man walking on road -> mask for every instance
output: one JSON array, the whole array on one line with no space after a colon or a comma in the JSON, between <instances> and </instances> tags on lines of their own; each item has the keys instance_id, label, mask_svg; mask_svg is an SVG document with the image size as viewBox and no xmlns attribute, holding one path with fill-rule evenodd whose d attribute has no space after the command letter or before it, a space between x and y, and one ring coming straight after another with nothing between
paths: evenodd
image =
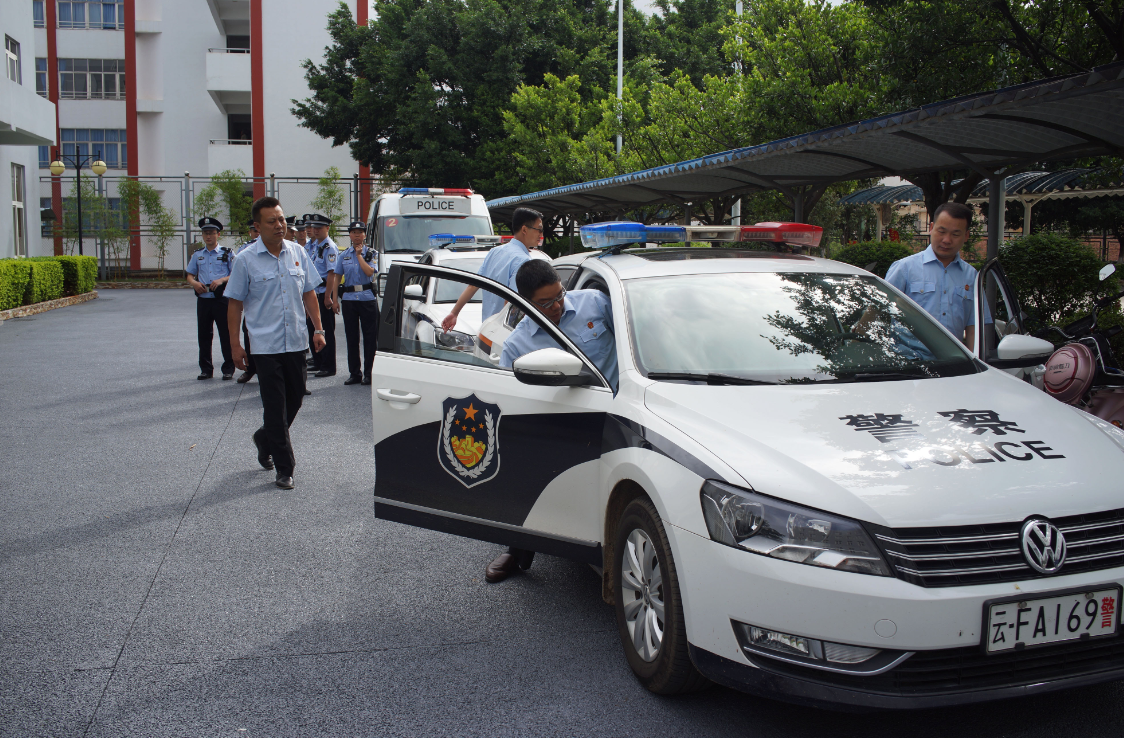
<instances>
[{"instance_id":1,"label":"man walking on road","mask_svg":"<svg viewBox=\"0 0 1124 738\"><path fill-rule=\"evenodd\" d=\"M260 234L259 240L238 255L225 291L229 301L228 319L232 337L232 354L238 368L246 370L246 354L238 339L238 328L244 310L247 330L253 343L263 409L263 426L253 434L259 462L266 469L276 468L276 485L284 489L292 489L295 460L289 429L303 402L307 374L304 353L309 342L303 316L307 313L314 325L314 347L322 349L325 343L315 291L322 281L302 249L296 243L283 240L287 223L278 199L265 196L254 203L252 213Z\"/></svg>"}]
</instances>

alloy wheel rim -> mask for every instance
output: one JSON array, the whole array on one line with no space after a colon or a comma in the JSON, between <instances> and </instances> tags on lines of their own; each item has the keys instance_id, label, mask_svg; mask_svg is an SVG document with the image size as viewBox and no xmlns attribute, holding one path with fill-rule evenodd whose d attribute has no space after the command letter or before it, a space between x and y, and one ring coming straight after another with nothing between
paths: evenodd
<instances>
[{"instance_id":1,"label":"alloy wheel rim","mask_svg":"<svg viewBox=\"0 0 1124 738\"><path fill-rule=\"evenodd\" d=\"M664 597L661 565L653 543L647 534L641 529L635 529L628 536L621 566L621 592L626 625L633 647L642 660L650 662L656 659L659 654L662 643L664 628Z\"/></svg>"}]
</instances>

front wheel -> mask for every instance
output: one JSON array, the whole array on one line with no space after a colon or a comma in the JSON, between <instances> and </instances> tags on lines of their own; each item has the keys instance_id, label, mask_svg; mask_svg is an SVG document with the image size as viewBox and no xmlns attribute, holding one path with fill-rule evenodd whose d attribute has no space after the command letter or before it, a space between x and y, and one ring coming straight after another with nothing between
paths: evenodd
<instances>
[{"instance_id":1,"label":"front wheel","mask_svg":"<svg viewBox=\"0 0 1124 738\"><path fill-rule=\"evenodd\" d=\"M637 677L646 688L657 694L671 695L699 690L709 684L690 661L677 574L665 532L653 505L647 499L636 499L625 508L617 528L613 565L616 576L615 607L619 634L630 666Z\"/></svg>"}]
</instances>

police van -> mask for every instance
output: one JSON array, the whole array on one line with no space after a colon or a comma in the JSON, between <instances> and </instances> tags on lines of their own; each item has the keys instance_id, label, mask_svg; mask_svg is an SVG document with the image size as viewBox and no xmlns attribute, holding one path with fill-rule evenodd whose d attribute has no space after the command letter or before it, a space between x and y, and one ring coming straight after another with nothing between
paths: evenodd
<instances>
[{"instance_id":1,"label":"police van","mask_svg":"<svg viewBox=\"0 0 1124 738\"><path fill-rule=\"evenodd\" d=\"M396 263L390 270L381 325L395 326L415 277L448 280L450 295L469 285L499 295L558 345L522 355L507 369L464 350L423 342L392 328L379 332L372 391L376 517L585 562L602 571L602 598L614 608L623 655L639 681L656 694L685 693L712 681L764 696L812 705L876 708L936 707L1042 693L1124 678L1120 601L1124 579L1124 431L1044 394L1007 370L1041 364L1054 346L1022 333L991 290L976 281L975 324L985 326L970 349L891 284L857 267L801 254L746 248L630 248L637 243L699 241L698 232L632 223L583 227L583 243L601 254L581 261L567 288L601 290L609 299L618 373L608 378L571 338L514 291L484 277L434 265ZM730 227L720 241L818 242L821 232L808 225Z\"/></svg>"},{"instance_id":2,"label":"police van","mask_svg":"<svg viewBox=\"0 0 1124 738\"><path fill-rule=\"evenodd\" d=\"M366 243L378 253L379 295L383 293L387 273L392 263L399 262L416 262L429 248L429 237L435 234L472 235L493 233L490 215L484 198L470 189L458 188L425 188L405 187L395 192L382 194L371 204L367 220Z\"/></svg>"}]
</instances>

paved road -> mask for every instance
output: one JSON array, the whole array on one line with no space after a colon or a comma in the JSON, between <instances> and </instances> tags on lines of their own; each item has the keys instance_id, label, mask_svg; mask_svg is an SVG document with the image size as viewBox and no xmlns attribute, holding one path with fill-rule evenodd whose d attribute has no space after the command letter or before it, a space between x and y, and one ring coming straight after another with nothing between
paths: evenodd
<instances>
[{"instance_id":1,"label":"paved road","mask_svg":"<svg viewBox=\"0 0 1124 738\"><path fill-rule=\"evenodd\" d=\"M272 473L257 469L250 434L262 417L256 384L197 380L193 295L189 291L108 291L88 303L0 325L0 736L125 736L596 735L907 736L1120 736L1124 731L1124 683L980 707L924 713L848 716L781 705L719 688L689 698L667 699L650 695L634 682L619 648L611 609L600 601L597 577L585 566L541 556L528 574L494 587L482 581L483 568L497 547L375 520L372 513L373 468L368 388L342 386L343 376L317 380L292 430L298 461L296 491L276 490Z\"/></svg>"}]
</instances>

